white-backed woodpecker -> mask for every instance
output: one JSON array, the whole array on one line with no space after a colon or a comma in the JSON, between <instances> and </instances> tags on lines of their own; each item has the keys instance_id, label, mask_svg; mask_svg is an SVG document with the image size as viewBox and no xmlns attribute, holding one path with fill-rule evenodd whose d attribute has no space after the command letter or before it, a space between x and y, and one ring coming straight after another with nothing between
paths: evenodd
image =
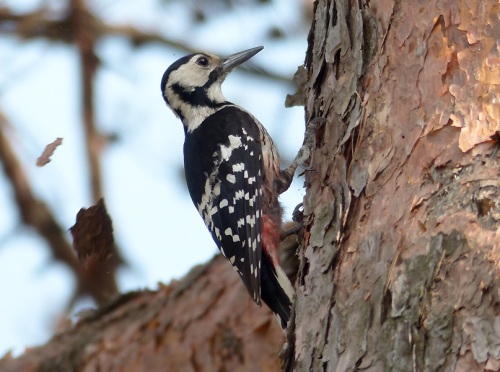
<instances>
[{"instance_id":1,"label":"white-backed woodpecker","mask_svg":"<svg viewBox=\"0 0 500 372\"><path fill-rule=\"evenodd\" d=\"M282 210L278 200L279 195L289 187L297 165L296 161L288 169L280 170L279 156L271 138L262 124L244 109L226 100L221 92L221 85L228 73L264 48L257 47L223 58L207 53L190 54L176 61L164 73L161 84L163 98L183 124L185 133L184 152L184 164L186 180L191 198L223 256L228 260L239 275L253 300L260 305L262 299L277 316L281 327L285 329L289 321L294 294L294 290L289 280L279 265L278 254L282 220Z\"/></svg>"}]
</instances>

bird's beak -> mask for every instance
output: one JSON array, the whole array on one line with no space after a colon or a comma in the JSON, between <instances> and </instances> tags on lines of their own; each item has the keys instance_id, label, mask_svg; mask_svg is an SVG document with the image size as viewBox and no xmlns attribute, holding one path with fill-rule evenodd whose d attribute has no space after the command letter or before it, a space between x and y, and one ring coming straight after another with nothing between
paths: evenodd
<instances>
[{"instance_id":1,"label":"bird's beak","mask_svg":"<svg viewBox=\"0 0 500 372\"><path fill-rule=\"evenodd\" d=\"M232 55L222 60L220 67L222 71L222 75L226 75L228 73L237 66L243 63L252 57L259 52L265 47L259 46L254 48L243 51Z\"/></svg>"}]
</instances>

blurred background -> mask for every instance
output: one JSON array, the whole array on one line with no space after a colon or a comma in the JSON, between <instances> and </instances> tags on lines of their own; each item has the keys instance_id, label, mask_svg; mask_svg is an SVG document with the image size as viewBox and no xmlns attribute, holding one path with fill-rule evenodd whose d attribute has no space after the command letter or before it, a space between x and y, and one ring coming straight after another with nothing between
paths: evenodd
<instances>
[{"instance_id":1,"label":"blurred background","mask_svg":"<svg viewBox=\"0 0 500 372\"><path fill-rule=\"evenodd\" d=\"M147 288L155 289L159 282L166 283L187 273L190 268L211 258L218 251L190 199L184 183L182 152L184 136L182 125L166 107L160 92L160 80L166 68L177 59L194 51L206 51L225 56L260 44L266 48L228 77L222 88L227 99L244 107L262 122L275 140L285 165L290 163L302 142L304 126L303 107L285 108L285 96L295 92L292 76L304 60L313 1L305 0L54 0L9 0L0 2L0 357L9 351L18 356L26 347L44 344L74 313L95 306L93 294L79 280L69 231L80 208L92 206L102 195L112 220L118 251L124 262L114 273L120 292ZM293 208L303 199L302 179L297 179L282 199L286 219L290 219ZM37 168L36 161L46 146L58 137L64 138L48 164Z\"/></svg>"}]
</instances>

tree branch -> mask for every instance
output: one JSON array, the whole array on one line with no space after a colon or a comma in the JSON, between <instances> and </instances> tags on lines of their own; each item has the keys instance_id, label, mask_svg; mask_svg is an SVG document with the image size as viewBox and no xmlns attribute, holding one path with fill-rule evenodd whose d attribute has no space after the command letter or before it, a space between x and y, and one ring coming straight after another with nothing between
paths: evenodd
<instances>
[{"instance_id":1,"label":"tree branch","mask_svg":"<svg viewBox=\"0 0 500 372\"><path fill-rule=\"evenodd\" d=\"M57 42L72 43L80 37L70 16L65 16L59 19L55 19L52 13L47 9L42 8L30 13L26 13L22 15L17 15L11 12L7 9L0 9L0 33L7 33L15 35L24 39L31 39L42 38ZM88 23L86 32L91 33L95 39L107 36L116 36L123 37L131 41L134 45L139 46L147 44L156 43L185 52L186 54L198 52L199 50L193 48L182 42L174 40L157 33L150 31L144 31L129 25L111 25L103 22L93 15L87 10L87 16L92 22ZM240 70L252 75L268 79L278 83L292 84L292 77L283 75L265 69L255 64L253 68L246 66L239 66Z\"/></svg>"},{"instance_id":2,"label":"tree branch","mask_svg":"<svg viewBox=\"0 0 500 372\"><path fill-rule=\"evenodd\" d=\"M82 88L82 114L86 138L86 152L88 159L90 178L90 186L94 203L103 196L102 189L101 167L100 165L101 139L95 125L94 92L93 86L95 74L98 66L98 60L95 53L96 30L98 23L93 15L89 13L84 0L71 0L71 11L69 17L74 30L75 42L79 51Z\"/></svg>"},{"instance_id":3,"label":"tree branch","mask_svg":"<svg viewBox=\"0 0 500 372\"><path fill-rule=\"evenodd\" d=\"M116 371L120 370L213 371L223 370L246 371L279 371L278 354L284 342L284 336L269 308L256 306L250 298L238 277L224 258L219 255L208 263L194 268L184 279L160 287L158 291L144 291L125 294L112 303L92 313L88 313L75 325L55 336L46 345L31 349L17 359L6 357L0 360L0 371L14 371L59 370L63 371L86 370Z\"/></svg>"}]
</instances>

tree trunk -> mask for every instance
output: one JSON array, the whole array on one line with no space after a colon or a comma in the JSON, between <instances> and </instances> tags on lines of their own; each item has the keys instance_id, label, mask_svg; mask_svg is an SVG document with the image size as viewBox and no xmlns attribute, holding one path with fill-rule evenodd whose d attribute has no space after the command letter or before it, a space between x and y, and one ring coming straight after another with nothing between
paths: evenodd
<instances>
[{"instance_id":1,"label":"tree trunk","mask_svg":"<svg viewBox=\"0 0 500 372\"><path fill-rule=\"evenodd\" d=\"M310 170L306 177L307 194L304 201L304 238L299 257L301 261L296 287L297 291L294 350L290 359L291 369L299 371L348 371L360 369L374 371L471 371L500 369L500 345L499 222L500 218L498 149L500 108L499 3L493 0L369 1L322 0L315 2L315 13L307 55L306 118L310 125L318 125Z\"/></svg>"}]
</instances>

